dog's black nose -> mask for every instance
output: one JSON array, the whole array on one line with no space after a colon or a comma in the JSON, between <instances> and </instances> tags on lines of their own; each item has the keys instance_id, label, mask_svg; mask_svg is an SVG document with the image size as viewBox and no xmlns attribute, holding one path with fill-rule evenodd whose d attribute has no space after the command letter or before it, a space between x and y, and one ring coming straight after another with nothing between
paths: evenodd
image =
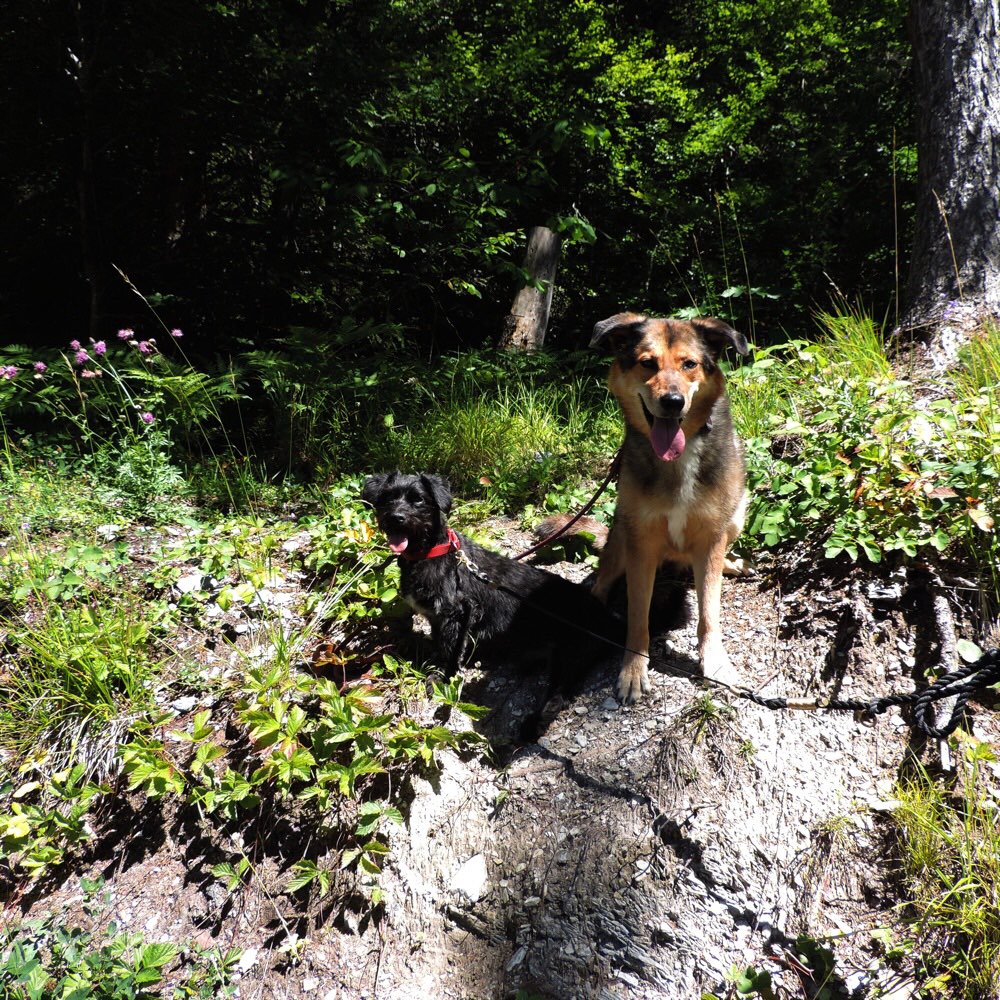
<instances>
[{"instance_id":1,"label":"dog's black nose","mask_svg":"<svg viewBox=\"0 0 1000 1000\"><path fill-rule=\"evenodd\" d=\"M667 416L676 416L683 409L684 403L684 398L681 394L671 392L659 398L659 404L662 413Z\"/></svg>"},{"instance_id":2,"label":"dog's black nose","mask_svg":"<svg viewBox=\"0 0 1000 1000\"><path fill-rule=\"evenodd\" d=\"M384 522L387 527L396 528L400 528L404 526L405 522L405 518L402 514L395 512L389 512L384 517Z\"/></svg>"}]
</instances>

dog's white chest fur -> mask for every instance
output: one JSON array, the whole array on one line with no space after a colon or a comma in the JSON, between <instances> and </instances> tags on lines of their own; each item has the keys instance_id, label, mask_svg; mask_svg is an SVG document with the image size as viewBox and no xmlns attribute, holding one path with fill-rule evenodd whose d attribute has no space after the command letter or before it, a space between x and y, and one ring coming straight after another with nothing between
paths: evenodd
<instances>
[{"instance_id":1,"label":"dog's white chest fur","mask_svg":"<svg viewBox=\"0 0 1000 1000\"><path fill-rule=\"evenodd\" d=\"M689 446L676 461L679 473L667 513L668 534L673 545L680 551L684 551L686 547L686 531L689 512L696 503L697 483L701 451L700 442L692 442L693 446Z\"/></svg>"}]
</instances>

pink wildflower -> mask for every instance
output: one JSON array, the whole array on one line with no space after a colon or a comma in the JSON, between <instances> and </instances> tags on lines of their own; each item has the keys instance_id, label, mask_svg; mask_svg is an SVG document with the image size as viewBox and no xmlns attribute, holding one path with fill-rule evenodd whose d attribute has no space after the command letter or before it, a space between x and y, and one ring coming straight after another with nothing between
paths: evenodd
<instances>
[{"instance_id":1,"label":"pink wildflower","mask_svg":"<svg viewBox=\"0 0 1000 1000\"><path fill-rule=\"evenodd\" d=\"M34 363L33 368L38 373L44 373L47 369L47 365L43 362L39 361Z\"/></svg>"},{"instance_id":2,"label":"pink wildflower","mask_svg":"<svg viewBox=\"0 0 1000 1000\"><path fill-rule=\"evenodd\" d=\"M117 335L118 339L123 340L131 340L134 336L134 331L130 328L123 328L118 331Z\"/></svg>"},{"instance_id":3,"label":"pink wildflower","mask_svg":"<svg viewBox=\"0 0 1000 1000\"><path fill-rule=\"evenodd\" d=\"M155 419L154 415L150 412L143 412L140 416L140 418L144 423L148 425L153 423Z\"/></svg>"},{"instance_id":4,"label":"pink wildflower","mask_svg":"<svg viewBox=\"0 0 1000 1000\"><path fill-rule=\"evenodd\" d=\"M105 341L97 341L93 346L95 354L99 356L104 355L107 349Z\"/></svg>"},{"instance_id":5,"label":"pink wildflower","mask_svg":"<svg viewBox=\"0 0 1000 1000\"><path fill-rule=\"evenodd\" d=\"M17 376L19 369L14 364L0 368L0 377L7 380L11 380Z\"/></svg>"},{"instance_id":6,"label":"pink wildflower","mask_svg":"<svg viewBox=\"0 0 1000 1000\"><path fill-rule=\"evenodd\" d=\"M179 338L183 336L182 330L178 328L175 328L170 331L170 335L175 338Z\"/></svg>"},{"instance_id":7,"label":"pink wildflower","mask_svg":"<svg viewBox=\"0 0 1000 1000\"><path fill-rule=\"evenodd\" d=\"M81 344L79 340L74 340L70 342L70 346L71 350L76 351L81 351Z\"/></svg>"},{"instance_id":8,"label":"pink wildflower","mask_svg":"<svg viewBox=\"0 0 1000 1000\"><path fill-rule=\"evenodd\" d=\"M81 373L82 378L92 378L99 377L102 373L98 370L84 369Z\"/></svg>"},{"instance_id":9,"label":"pink wildflower","mask_svg":"<svg viewBox=\"0 0 1000 1000\"><path fill-rule=\"evenodd\" d=\"M90 360L88 352L84 349L81 348L76 350L75 361L78 366L83 364Z\"/></svg>"},{"instance_id":10,"label":"pink wildflower","mask_svg":"<svg viewBox=\"0 0 1000 1000\"><path fill-rule=\"evenodd\" d=\"M153 353L152 341L140 341L137 346L140 353L147 355Z\"/></svg>"}]
</instances>

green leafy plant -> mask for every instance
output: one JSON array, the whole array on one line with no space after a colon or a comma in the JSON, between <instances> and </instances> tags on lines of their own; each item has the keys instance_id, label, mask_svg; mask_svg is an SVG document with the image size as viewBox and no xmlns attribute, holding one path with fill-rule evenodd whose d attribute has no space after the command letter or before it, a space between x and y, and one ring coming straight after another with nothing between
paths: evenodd
<instances>
[{"instance_id":1,"label":"green leafy plant","mask_svg":"<svg viewBox=\"0 0 1000 1000\"><path fill-rule=\"evenodd\" d=\"M1000 841L996 821L996 781L992 771L997 759L991 746L959 731L953 738L961 752L961 771L956 787L951 789L921 769L897 787L899 805L893 815L899 834L900 857L912 898L903 915L913 940L911 950L926 988L946 991L954 987L971 997L992 997L1000 987L1000 916L995 905L995 888L1000 878Z\"/></svg>"},{"instance_id":2,"label":"green leafy plant","mask_svg":"<svg viewBox=\"0 0 1000 1000\"><path fill-rule=\"evenodd\" d=\"M234 995L232 977L240 952L192 947L182 962L180 946L172 942L146 942L144 935L124 932L112 921L101 934L66 922L61 914L51 913L43 918L20 923L14 922L0 928L0 992L13 1000L84 1000L153 1000L164 995L161 990L167 968L176 968L180 982L171 993L173 997L206 1000ZM93 895L99 884L84 885L88 913L97 920L103 908L93 905Z\"/></svg>"},{"instance_id":3,"label":"green leafy plant","mask_svg":"<svg viewBox=\"0 0 1000 1000\"><path fill-rule=\"evenodd\" d=\"M772 985L772 978L769 972L762 970L758 971L752 966L744 968L734 966L727 976L733 983L738 996L743 997L759 996L763 1000L775 1000L776 995Z\"/></svg>"},{"instance_id":4,"label":"green leafy plant","mask_svg":"<svg viewBox=\"0 0 1000 1000\"><path fill-rule=\"evenodd\" d=\"M747 436L752 499L746 529L748 539L769 546L810 538L821 538L825 557L845 556L879 562L890 552L913 558L922 550L961 550L987 568L998 546L994 529L1000 472L992 448L1000 439L1000 424L970 435L965 428L983 421L979 396L959 393L960 376L946 399L893 373L877 327L861 312L821 316L825 335L814 344L797 341L759 353L753 362L732 372L730 382L737 422Z\"/></svg>"},{"instance_id":5,"label":"green leafy plant","mask_svg":"<svg viewBox=\"0 0 1000 1000\"><path fill-rule=\"evenodd\" d=\"M251 865L248 858L241 856L235 863L225 862L213 866L211 870L213 876L223 882L228 892L232 893L244 885L247 877L251 870Z\"/></svg>"},{"instance_id":6,"label":"green leafy plant","mask_svg":"<svg viewBox=\"0 0 1000 1000\"><path fill-rule=\"evenodd\" d=\"M320 897L326 896L330 891L332 883L332 874L330 869L320 866L308 859L303 859L292 865L292 874L286 885L286 892L294 893L312 884L317 886Z\"/></svg>"},{"instance_id":7,"label":"green leafy plant","mask_svg":"<svg viewBox=\"0 0 1000 1000\"><path fill-rule=\"evenodd\" d=\"M45 778L43 768L38 766L39 777L16 787L9 781L0 786L0 801L6 804L0 815L0 870L18 868L24 871L32 878L38 878L64 861L70 848L84 842L94 835L86 819L92 803L99 797L109 793L109 787L86 780L87 768L81 763Z\"/></svg>"},{"instance_id":8,"label":"green leafy plant","mask_svg":"<svg viewBox=\"0 0 1000 1000\"><path fill-rule=\"evenodd\" d=\"M90 544L69 544L62 551L52 548L40 553L37 548L26 544L6 554L4 564L8 571L14 570L18 582L12 588L12 598L17 601L24 601L33 596L43 597L53 601L61 601L91 593L95 589L112 585L119 570L130 563L128 542L116 541L105 545Z\"/></svg>"},{"instance_id":9,"label":"green leafy plant","mask_svg":"<svg viewBox=\"0 0 1000 1000\"><path fill-rule=\"evenodd\" d=\"M681 727L692 736L694 743L700 742L705 736L717 731L722 727L729 727L729 721L734 715L734 710L729 704L717 701L708 692L694 699L682 709L678 717Z\"/></svg>"}]
</instances>

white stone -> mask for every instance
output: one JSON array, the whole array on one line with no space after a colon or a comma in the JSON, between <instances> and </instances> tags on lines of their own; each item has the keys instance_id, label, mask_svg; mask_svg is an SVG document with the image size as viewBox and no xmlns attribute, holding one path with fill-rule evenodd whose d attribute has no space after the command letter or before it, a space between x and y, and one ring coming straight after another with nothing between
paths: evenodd
<instances>
[{"instance_id":1,"label":"white stone","mask_svg":"<svg viewBox=\"0 0 1000 1000\"><path fill-rule=\"evenodd\" d=\"M175 589L182 594L188 594L201 589L204 576L200 573L193 573L180 577L175 584Z\"/></svg>"},{"instance_id":2,"label":"white stone","mask_svg":"<svg viewBox=\"0 0 1000 1000\"><path fill-rule=\"evenodd\" d=\"M258 957L258 949L254 948L248 948L241 956L237 964L240 971L244 973L248 971L257 963Z\"/></svg>"},{"instance_id":3,"label":"white stone","mask_svg":"<svg viewBox=\"0 0 1000 1000\"><path fill-rule=\"evenodd\" d=\"M477 902L484 894L488 878L485 856L481 853L475 855L462 864L452 877L449 888L454 891L462 893L473 903Z\"/></svg>"}]
</instances>

